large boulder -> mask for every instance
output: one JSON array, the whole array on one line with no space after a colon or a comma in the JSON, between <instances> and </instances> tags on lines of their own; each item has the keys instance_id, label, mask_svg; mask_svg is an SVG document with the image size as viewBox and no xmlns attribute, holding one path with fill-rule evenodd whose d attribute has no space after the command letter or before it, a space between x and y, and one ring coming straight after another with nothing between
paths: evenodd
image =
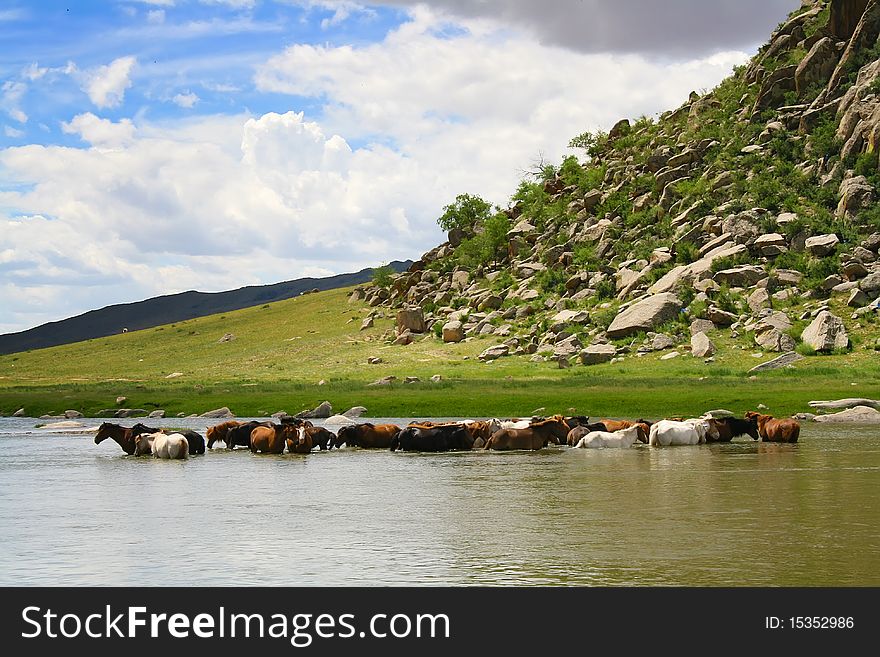
<instances>
[{"instance_id":1,"label":"large boulder","mask_svg":"<svg viewBox=\"0 0 880 657\"><path fill-rule=\"evenodd\" d=\"M579 358L584 365L591 365L609 362L616 356L616 348L610 344L596 344L588 347L580 352Z\"/></svg>"},{"instance_id":2,"label":"large boulder","mask_svg":"<svg viewBox=\"0 0 880 657\"><path fill-rule=\"evenodd\" d=\"M408 330L413 333L424 333L426 330L426 326L423 311L419 308L413 308L411 309L403 309L398 311L396 319L398 333L402 333Z\"/></svg>"},{"instance_id":3,"label":"large boulder","mask_svg":"<svg viewBox=\"0 0 880 657\"><path fill-rule=\"evenodd\" d=\"M837 210L837 216L842 217L853 218L858 211L870 205L874 200L875 196L875 192L874 188L864 176L857 176L844 180L841 184L839 190L839 195L840 199Z\"/></svg>"},{"instance_id":4,"label":"large boulder","mask_svg":"<svg viewBox=\"0 0 880 657\"><path fill-rule=\"evenodd\" d=\"M450 321L443 325L442 330L442 338L444 343L453 343L460 342L464 337L463 325L461 321Z\"/></svg>"},{"instance_id":5,"label":"large boulder","mask_svg":"<svg viewBox=\"0 0 880 657\"><path fill-rule=\"evenodd\" d=\"M750 287L754 285L759 281L766 277L766 273L763 268L755 265L743 265L735 267L717 272L713 278L714 281L720 284L726 284L732 287Z\"/></svg>"},{"instance_id":6,"label":"large boulder","mask_svg":"<svg viewBox=\"0 0 880 657\"><path fill-rule=\"evenodd\" d=\"M880 270L874 273L867 276L860 281L859 288L863 291L871 298L880 292Z\"/></svg>"},{"instance_id":7,"label":"large boulder","mask_svg":"<svg viewBox=\"0 0 880 657\"><path fill-rule=\"evenodd\" d=\"M491 361L508 355L510 351L510 347L507 345L502 344L502 345L493 346L485 350L478 356L481 361Z\"/></svg>"},{"instance_id":8,"label":"large boulder","mask_svg":"<svg viewBox=\"0 0 880 657\"><path fill-rule=\"evenodd\" d=\"M865 406L857 406L857 407L832 414L826 415L819 415L814 418L814 421L822 423L840 423L863 424L880 424L880 412L872 408Z\"/></svg>"},{"instance_id":9,"label":"large boulder","mask_svg":"<svg viewBox=\"0 0 880 657\"><path fill-rule=\"evenodd\" d=\"M800 360L804 360L804 357L793 351L789 351L769 361L760 364L750 369L747 373L751 374L787 367Z\"/></svg>"},{"instance_id":10,"label":"large boulder","mask_svg":"<svg viewBox=\"0 0 880 657\"><path fill-rule=\"evenodd\" d=\"M769 308L771 304L770 299L770 295L766 288L757 288L747 299L747 303L752 312L757 313L766 308Z\"/></svg>"},{"instance_id":11,"label":"large boulder","mask_svg":"<svg viewBox=\"0 0 880 657\"><path fill-rule=\"evenodd\" d=\"M827 28L833 36L840 40L845 41L850 39L854 32L870 0L831 0L830 7L830 13L827 25Z\"/></svg>"},{"instance_id":12,"label":"large boulder","mask_svg":"<svg viewBox=\"0 0 880 657\"><path fill-rule=\"evenodd\" d=\"M827 36L816 42L798 66L795 73L795 83L798 94L802 94L807 88L814 84L827 82L833 73L839 59L839 53L835 45L835 41Z\"/></svg>"},{"instance_id":13,"label":"large boulder","mask_svg":"<svg viewBox=\"0 0 880 657\"><path fill-rule=\"evenodd\" d=\"M203 413L198 417L205 418L217 419L220 418L230 418L235 416L228 407L222 407Z\"/></svg>"},{"instance_id":14,"label":"large boulder","mask_svg":"<svg viewBox=\"0 0 880 657\"><path fill-rule=\"evenodd\" d=\"M607 330L607 336L611 339L626 337L642 331L647 331L677 316L682 307L682 301L673 293L662 293L648 297L629 307L617 315Z\"/></svg>"},{"instance_id":15,"label":"large boulder","mask_svg":"<svg viewBox=\"0 0 880 657\"><path fill-rule=\"evenodd\" d=\"M297 418L312 419L325 419L331 417L333 414L332 406L329 401L324 401L314 409L309 411L304 411L296 415Z\"/></svg>"},{"instance_id":16,"label":"large boulder","mask_svg":"<svg viewBox=\"0 0 880 657\"><path fill-rule=\"evenodd\" d=\"M703 358L714 355L716 351L715 346L703 331L691 336L691 347L693 356L699 358Z\"/></svg>"},{"instance_id":17,"label":"large boulder","mask_svg":"<svg viewBox=\"0 0 880 657\"><path fill-rule=\"evenodd\" d=\"M836 248L840 241L836 234L826 234L824 235L814 236L807 239L805 245L807 252L816 257L823 257L831 254Z\"/></svg>"},{"instance_id":18,"label":"large boulder","mask_svg":"<svg viewBox=\"0 0 880 657\"><path fill-rule=\"evenodd\" d=\"M845 349L849 344L848 334L842 320L828 311L821 311L813 321L801 334L802 341L817 351L830 351L834 349Z\"/></svg>"}]
</instances>

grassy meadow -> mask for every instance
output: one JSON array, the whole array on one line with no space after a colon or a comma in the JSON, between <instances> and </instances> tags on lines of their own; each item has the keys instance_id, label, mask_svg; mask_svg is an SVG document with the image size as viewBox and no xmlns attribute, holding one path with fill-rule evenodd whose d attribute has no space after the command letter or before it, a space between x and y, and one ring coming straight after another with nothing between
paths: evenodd
<instances>
[{"instance_id":1,"label":"grassy meadow","mask_svg":"<svg viewBox=\"0 0 880 657\"><path fill-rule=\"evenodd\" d=\"M476 355L501 340L492 336L444 346L433 334L406 346L391 346L379 338L394 322L389 310L371 328L360 331L361 321L373 310L359 303L348 304L349 289L340 289L214 316L52 348L0 356L0 413L9 415L22 406L30 417L73 409L90 416L116 405L116 396L126 396L125 408L165 409L168 415L200 413L226 405L238 416L264 416L280 410L295 413L328 399L339 413L352 405L364 405L372 417L522 416L537 410L617 417L691 415L722 406L739 414L763 402L777 416L807 410L809 400L848 397L880 397L880 358L876 352L858 346L849 354L809 357L788 369L748 376L748 369L775 356L739 346L724 331L710 335L719 349L714 362L705 363L682 348L680 358L660 362L661 352L626 359L621 363L559 369L556 363L532 363L527 356L506 358L482 364ZM367 385L391 374L398 379L390 386ZM367 365L370 357L382 358L382 364ZM421 378L417 383L403 384L407 376ZM437 384L429 380L437 373L444 379ZM228 332L236 339L218 342ZM865 342L854 332L854 343Z\"/></svg>"}]
</instances>

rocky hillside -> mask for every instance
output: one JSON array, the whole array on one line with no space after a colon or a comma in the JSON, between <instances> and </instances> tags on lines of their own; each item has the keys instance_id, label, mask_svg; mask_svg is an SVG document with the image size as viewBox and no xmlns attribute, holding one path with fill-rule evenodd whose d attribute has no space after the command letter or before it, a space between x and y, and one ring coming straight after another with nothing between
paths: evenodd
<instances>
[{"instance_id":1,"label":"rocky hillside","mask_svg":"<svg viewBox=\"0 0 880 657\"><path fill-rule=\"evenodd\" d=\"M447 343L495 335L481 357L486 360L516 354L566 365L599 363L661 350L713 360L713 332L726 331L740 348L783 354L769 368L822 352L880 347L880 207L878 203L880 128L880 0L804 1L752 60L703 97L693 92L685 104L657 119L620 120L608 133L584 133L571 141L584 155L566 158L559 166L544 165L520 183L507 209L494 209L477 197L461 195L438 221L448 231L448 241L423 255L407 272L377 285L356 289L353 298L398 309L398 329L386 339L405 346L419 333L431 333Z\"/></svg>"}]
</instances>

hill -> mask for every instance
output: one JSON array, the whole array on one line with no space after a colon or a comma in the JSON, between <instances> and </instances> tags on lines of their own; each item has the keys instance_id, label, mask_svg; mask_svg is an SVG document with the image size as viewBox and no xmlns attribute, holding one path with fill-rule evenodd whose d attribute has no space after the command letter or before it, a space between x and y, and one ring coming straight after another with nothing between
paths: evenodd
<instances>
[{"instance_id":1,"label":"hill","mask_svg":"<svg viewBox=\"0 0 880 657\"><path fill-rule=\"evenodd\" d=\"M494 210L477 196L461 195L438 220L449 240L428 252L385 288L367 287L364 298L394 308L417 308L424 316L424 327L450 343L478 335L495 335L496 346L484 358L522 355L538 362L554 361L562 367L638 357L654 352L685 353L711 365L723 340L739 348L786 355L781 364L817 354L880 348L880 206L877 202L880 124L880 3L873 0L804 1L753 59L704 96L693 92L686 103L658 118L621 119L609 132L576 136L570 144L584 154L541 169L521 182L506 209Z\"/></svg>"},{"instance_id":2,"label":"hill","mask_svg":"<svg viewBox=\"0 0 880 657\"><path fill-rule=\"evenodd\" d=\"M305 278L268 285L243 287L235 290L213 293L191 291L170 295L166 295L132 303L113 305L64 320L48 323L25 331L0 335L0 355L33 349L38 349L102 337L121 332L124 328L133 331L292 298L312 290L324 291L368 282L372 279L374 270L366 268L358 272L321 278ZM394 261L388 265L397 272L407 268L412 262Z\"/></svg>"}]
</instances>

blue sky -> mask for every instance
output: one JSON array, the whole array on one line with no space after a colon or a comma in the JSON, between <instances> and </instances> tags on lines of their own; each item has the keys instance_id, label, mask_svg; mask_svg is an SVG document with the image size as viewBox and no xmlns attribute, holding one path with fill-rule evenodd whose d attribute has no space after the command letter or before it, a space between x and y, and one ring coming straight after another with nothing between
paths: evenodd
<instances>
[{"instance_id":1,"label":"blue sky","mask_svg":"<svg viewBox=\"0 0 880 657\"><path fill-rule=\"evenodd\" d=\"M458 193L474 193L504 207L524 170L540 159L555 162L567 153L568 139L588 129L607 128L620 118L653 115L681 104L692 90L707 91L748 58L798 0L741 0L736 3L563 0L554 3L383 0L125 0L98 2L0 2L0 332L12 332L107 305L192 289L209 291L352 271L396 259L415 258L444 239L435 220Z\"/></svg>"}]
</instances>

